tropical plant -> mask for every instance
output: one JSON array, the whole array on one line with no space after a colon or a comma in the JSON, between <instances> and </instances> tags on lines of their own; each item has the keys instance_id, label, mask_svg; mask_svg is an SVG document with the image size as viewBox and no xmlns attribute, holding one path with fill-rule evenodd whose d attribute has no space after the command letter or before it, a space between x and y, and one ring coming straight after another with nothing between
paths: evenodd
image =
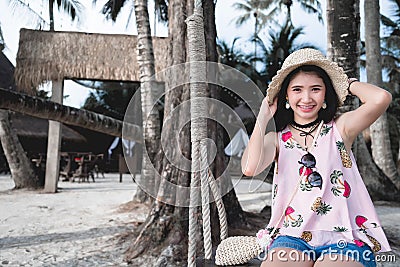
<instances>
[{"instance_id":1,"label":"tropical plant","mask_svg":"<svg viewBox=\"0 0 400 267\"><path fill-rule=\"evenodd\" d=\"M233 4L233 8L239 11L244 13L234 19L235 23L238 27L249 21L253 16L255 23L255 34L257 34L269 21L273 21L277 14L278 8L272 5L274 1L267 0L263 1L257 0L242 0L241 2L237 2Z\"/></svg>"},{"instance_id":2,"label":"tropical plant","mask_svg":"<svg viewBox=\"0 0 400 267\"><path fill-rule=\"evenodd\" d=\"M38 188L43 187L43 177L36 176L33 170L32 166L19 141L15 133L12 129L10 124L8 111L1 110L0 113L0 137L4 152L8 162L13 179L15 184L15 188ZM36 24L37 28L42 29L46 23L44 19L29 6L29 4L21 0L9 0L15 12L17 9L20 17L32 19ZM57 4L59 8L63 8L74 20L77 16L80 9L78 7L80 4L75 0L58 0ZM50 30L54 30L53 7L55 0L49 0L50 24ZM56 192L56 188L52 188L52 191ZM55 173L58 173L58 170L54 170Z\"/></svg>"},{"instance_id":3,"label":"tropical plant","mask_svg":"<svg viewBox=\"0 0 400 267\"><path fill-rule=\"evenodd\" d=\"M227 65L238 70L243 73L247 76L260 88L265 88L266 86L265 80L263 78L250 62L249 59L248 61L249 56L245 54L239 49L235 47L236 41L240 38L236 37L232 42L230 47L225 41L221 40L217 43L217 48L219 60L221 64ZM221 99L229 99L222 96L221 95ZM245 80L241 82L246 82Z\"/></svg>"},{"instance_id":4,"label":"tropical plant","mask_svg":"<svg viewBox=\"0 0 400 267\"><path fill-rule=\"evenodd\" d=\"M236 18L235 21L237 26L240 26L249 20L253 16L255 20L255 35L270 22L276 23L275 19L285 8L287 11L287 17L286 21L291 21L291 8L293 4L293 0L267 0L263 1L255 0L242 0L242 2L235 3L233 6L236 10L244 12L243 14ZM310 14L317 14L319 22L323 22L322 11L322 7L320 1L316 0L297 0L301 8L306 12Z\"/></svg>"},{"instance_id":5,"label":"tropical plant","mask_svg":"<svg viewBox=\"0 0 400 267\"><path fill-rule=\"evenodd\" d=\"M304 34L303 27L296 28L292 25L290 21L286 21L286 23L281 27L279 31L270 31L269 34L270 44L268 47L259 36L251 40L254 42L260 47L261 52L258 57L258 55L251 54L249 57L249 61L255 61L261 63L262 65L260 72L267 82L268 84L272 78L277 72L280 68L284 60L288 55L297 50L303 48L318 48L312 44L306 43L297 43L297 40L300 35Z\"/></svg>"},{"instance_id":6,"label":"tropical plant","mask_svg":"<svg viewBox=\"0 0 400 267\"><path fill-rule=\"evenodd\" d=\"M268 0L264 1L254 0L242 0L242 2L238 2L233 4L233 8L243 13L243 14L234 19L237 27L241 26L248 21L254 16L254 29L253 38L256 38L262 28L266 26L268 21L275 22L274 18L276 17L277 12L277 8L272 6L273 1ZM254 42L254 54L257 55L257 46ZM255 64L252 66L255 68Z\"/></svg>"},{"instance_id":7,"label":"tropical plant","mask_svg":"<svg viewBox=\"0 0 400 267\"><path fill-rule=\"evenodd\" d=\"M69 15L72 20L77 19L79 23L83 18L82 16L84 9L81 3L77 0L41 0L45 3L48 3L49 16L50 20L50 31L54 31L54 5L57 4L58 10L63 12ZM18 12L21 16L21 13L27 14L27 18L33 20L37 26L35 28L43 29L46 24L47 24L41 15L40 15L30 7L29 2L22 0L8 0L10 1L14 11L18 10Z\"/></svg>"},{"instance_id":8,"label":"tropical plant","mask_svg":"<svg viewBox=\"0 0 400 267\"><path fill-rule=\"evenodd\" d=\"M122 9L124 5L128 2L130 1L126 0L108 0L103 6L102 10L102 14L104 14L105 15L107 19L110 19L115 22ZM154 0L154 5L156 17L157 17L159 22L166 23L168 20L168 1L166 0ZM128 19L127 24L129 24L130 20L131 17L134 12L134 6L132 5ZM93 3L97 3L98 0L93 0Z\"/></svg>"},{"instance_id":9,"label":"tropical plant","mask_svg":"<svg viewBox=\"0 0 400 267\"><path fill-rule=\"evenodd\" d=\"M347 0L343 1L327 0L327 17L328 47L330 47L328 51L328 56L331 60L336 62L342 67L349 77L359 77L359 55L360 25L359 0ZM359 135L353 145L353 150L357 160L357 164L366 186L372 199L398 200L399 191L394 187L392 182L379 170L372 159L365 142ZM356 100L349 99L341 109L345 111L354 109L359 105Z\"/></svg>"},{"instance_id":10,"label":"tropical plant","mask_svg":"<svg viewBox=\"0 0 400 267\"><path fill-rule=\"evenodd\" d=\"M121 89L94 91L90 92L82 108L91 111L118 119L123 120L128 104L137 88L133 88L129 89Z\"/></svg>"},{"instance_id":11,"label":"tropical plant","mask_svg":"<svg viewBox=\"0 0 400 267\"><path fill-rule=\"evenodd\" d=\"M395 88L390 88L392 92L399 92L400 70L400 0L390 0L392 13L390 17L381 14L381 21L384 26L383 29L384 36L381 38L382 42L382 46L381 50L382 54L382 62L383 66L387 71L389 75L389 86L393 86Z\"/></svg>"},{"instance_id":12,"label":"tropical plant","mask_svg":"<svg viewBox=\"0 0 400 267\"><path fill-rule=\"evenodd\" d=\"M382 66L380 38L379 11L379 0L364 0L365 24L365 28L366 66L367 76L368 82L378 86L383 87L382 76ZM375 162L379 167L392 181L396 187L400 190L400 179L392 155L387 116L386 111L370 126L372 155Z\"/></svg>"},{"instance_id":13,"label":"tropical plant","mask_svg":"<svg viewBox=\"0 0 400 267\"><path fill-rule=\"evenodd\" d=\"M320 1L316 0L298 0L295 2L298 2L301 8L306 12L310 14L317 14L319 22L323 22L322 11L322 7ZM287 10L287 21L291 21L291 8L293 4L293 0L274 0L274 2L278 4L279 9L281 10L285 7Z\"/></svg>"}]
</instances>

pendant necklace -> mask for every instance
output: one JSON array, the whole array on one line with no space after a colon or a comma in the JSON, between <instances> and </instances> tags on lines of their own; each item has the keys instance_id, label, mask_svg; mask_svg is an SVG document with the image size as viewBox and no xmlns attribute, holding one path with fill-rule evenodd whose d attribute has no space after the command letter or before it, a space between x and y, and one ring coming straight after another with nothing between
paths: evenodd
<instances>
[{"instance_id":1,"label":"pendant necklace","mask_svg":"<svg viewBox=\"0 0 400 267\"><path fill-rule=\"evenodd\" d=\"M312 133L318 126L320 121L321 120L317 118L316 120L310 123L303 125L299 124L294 121L291 123L290 124L292 127L300 132L299 135L304 138L305 143L304 144L305 150L308 151L307 142L307 136L311 136L314 140L314 135L313 137ZM303 129L309 128L311 128L307 131Z\"/></svg>"}]
</instances>

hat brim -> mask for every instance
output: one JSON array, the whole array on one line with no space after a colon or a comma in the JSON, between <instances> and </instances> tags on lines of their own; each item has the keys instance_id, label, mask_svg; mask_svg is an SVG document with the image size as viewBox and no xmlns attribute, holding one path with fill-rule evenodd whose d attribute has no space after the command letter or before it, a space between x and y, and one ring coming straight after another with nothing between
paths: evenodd
<instances>
[{"instance_id":1,"label":"hat brim","mask_svg":"<svg viewBox=\"0 0 400 267\"><path fill-rule=\"evenodd\" d=\"M267 92L267 99L269 104L272 104L279 91L281 90L282 84L284 80L292 71L301 66L306 65L314 65L319 67L323 69L327 73L331 80L334 88L338 97L340 107L342 105L343 105L347 95L348 95L348 77L345 73L343 69L335 62L330 61L324 58L325 59L311 60L305 60L297 64L293 64L285 68L280 69L274 77L268 87Z\"/></svg>"}]
</instances>

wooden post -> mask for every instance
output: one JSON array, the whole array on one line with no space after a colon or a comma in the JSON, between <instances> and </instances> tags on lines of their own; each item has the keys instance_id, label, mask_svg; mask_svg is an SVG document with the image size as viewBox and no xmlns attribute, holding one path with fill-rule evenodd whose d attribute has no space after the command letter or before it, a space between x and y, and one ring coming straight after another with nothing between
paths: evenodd
<instances>
[{"instance_id":1,"label":"wooden post","mask_svg":"<svg viewBox=\"0 0 400 267\"><path fill-rule=\"evenodd\" d=\"M61 128L62 124L59 122L49 120L49 129L48 136L47 153L45 183L44 192L51 193L57 193L57 186L59 175L60 150L61 144ZM52 81L52 95L51 100L58 103L62 104L63 100L63 81Z\"/></svg>"}]
</instances>

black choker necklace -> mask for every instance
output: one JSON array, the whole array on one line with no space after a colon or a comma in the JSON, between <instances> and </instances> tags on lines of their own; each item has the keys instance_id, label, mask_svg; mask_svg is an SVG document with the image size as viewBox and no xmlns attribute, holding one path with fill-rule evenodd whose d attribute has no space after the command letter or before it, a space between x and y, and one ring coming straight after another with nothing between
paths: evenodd
<instances>
[{"instance_id":1,"label":"black choker necklace","mask_svg":"<svg viewBox=\"0 0 400 267\"><path fill-rule=\"evenodd\" d=\"M313 126L318 124L321 121L318 117L317 119L309 123L302 125L303 124L299 124L294 121L290 124L293 126L295 126L295 128L299 128L304 129L309 128Z\"/></svg>"},{"instance_id":2,"label":"black choker necklace","mask_svg":"<svg viewBox=\"0 0 400 267\"><path fill-rule=\"evenodd\" d=\"M315 124L311 126L309 130L304 130L295 126L296 125L290 124L292 127L298 131L299 131L299 136L304 137L304 146L306 151L308 151L307 142L307 136L311 136L314 140L314 136L312 134L314 131L318 126L318 124Z\"/></svg>"}]
</instances>

